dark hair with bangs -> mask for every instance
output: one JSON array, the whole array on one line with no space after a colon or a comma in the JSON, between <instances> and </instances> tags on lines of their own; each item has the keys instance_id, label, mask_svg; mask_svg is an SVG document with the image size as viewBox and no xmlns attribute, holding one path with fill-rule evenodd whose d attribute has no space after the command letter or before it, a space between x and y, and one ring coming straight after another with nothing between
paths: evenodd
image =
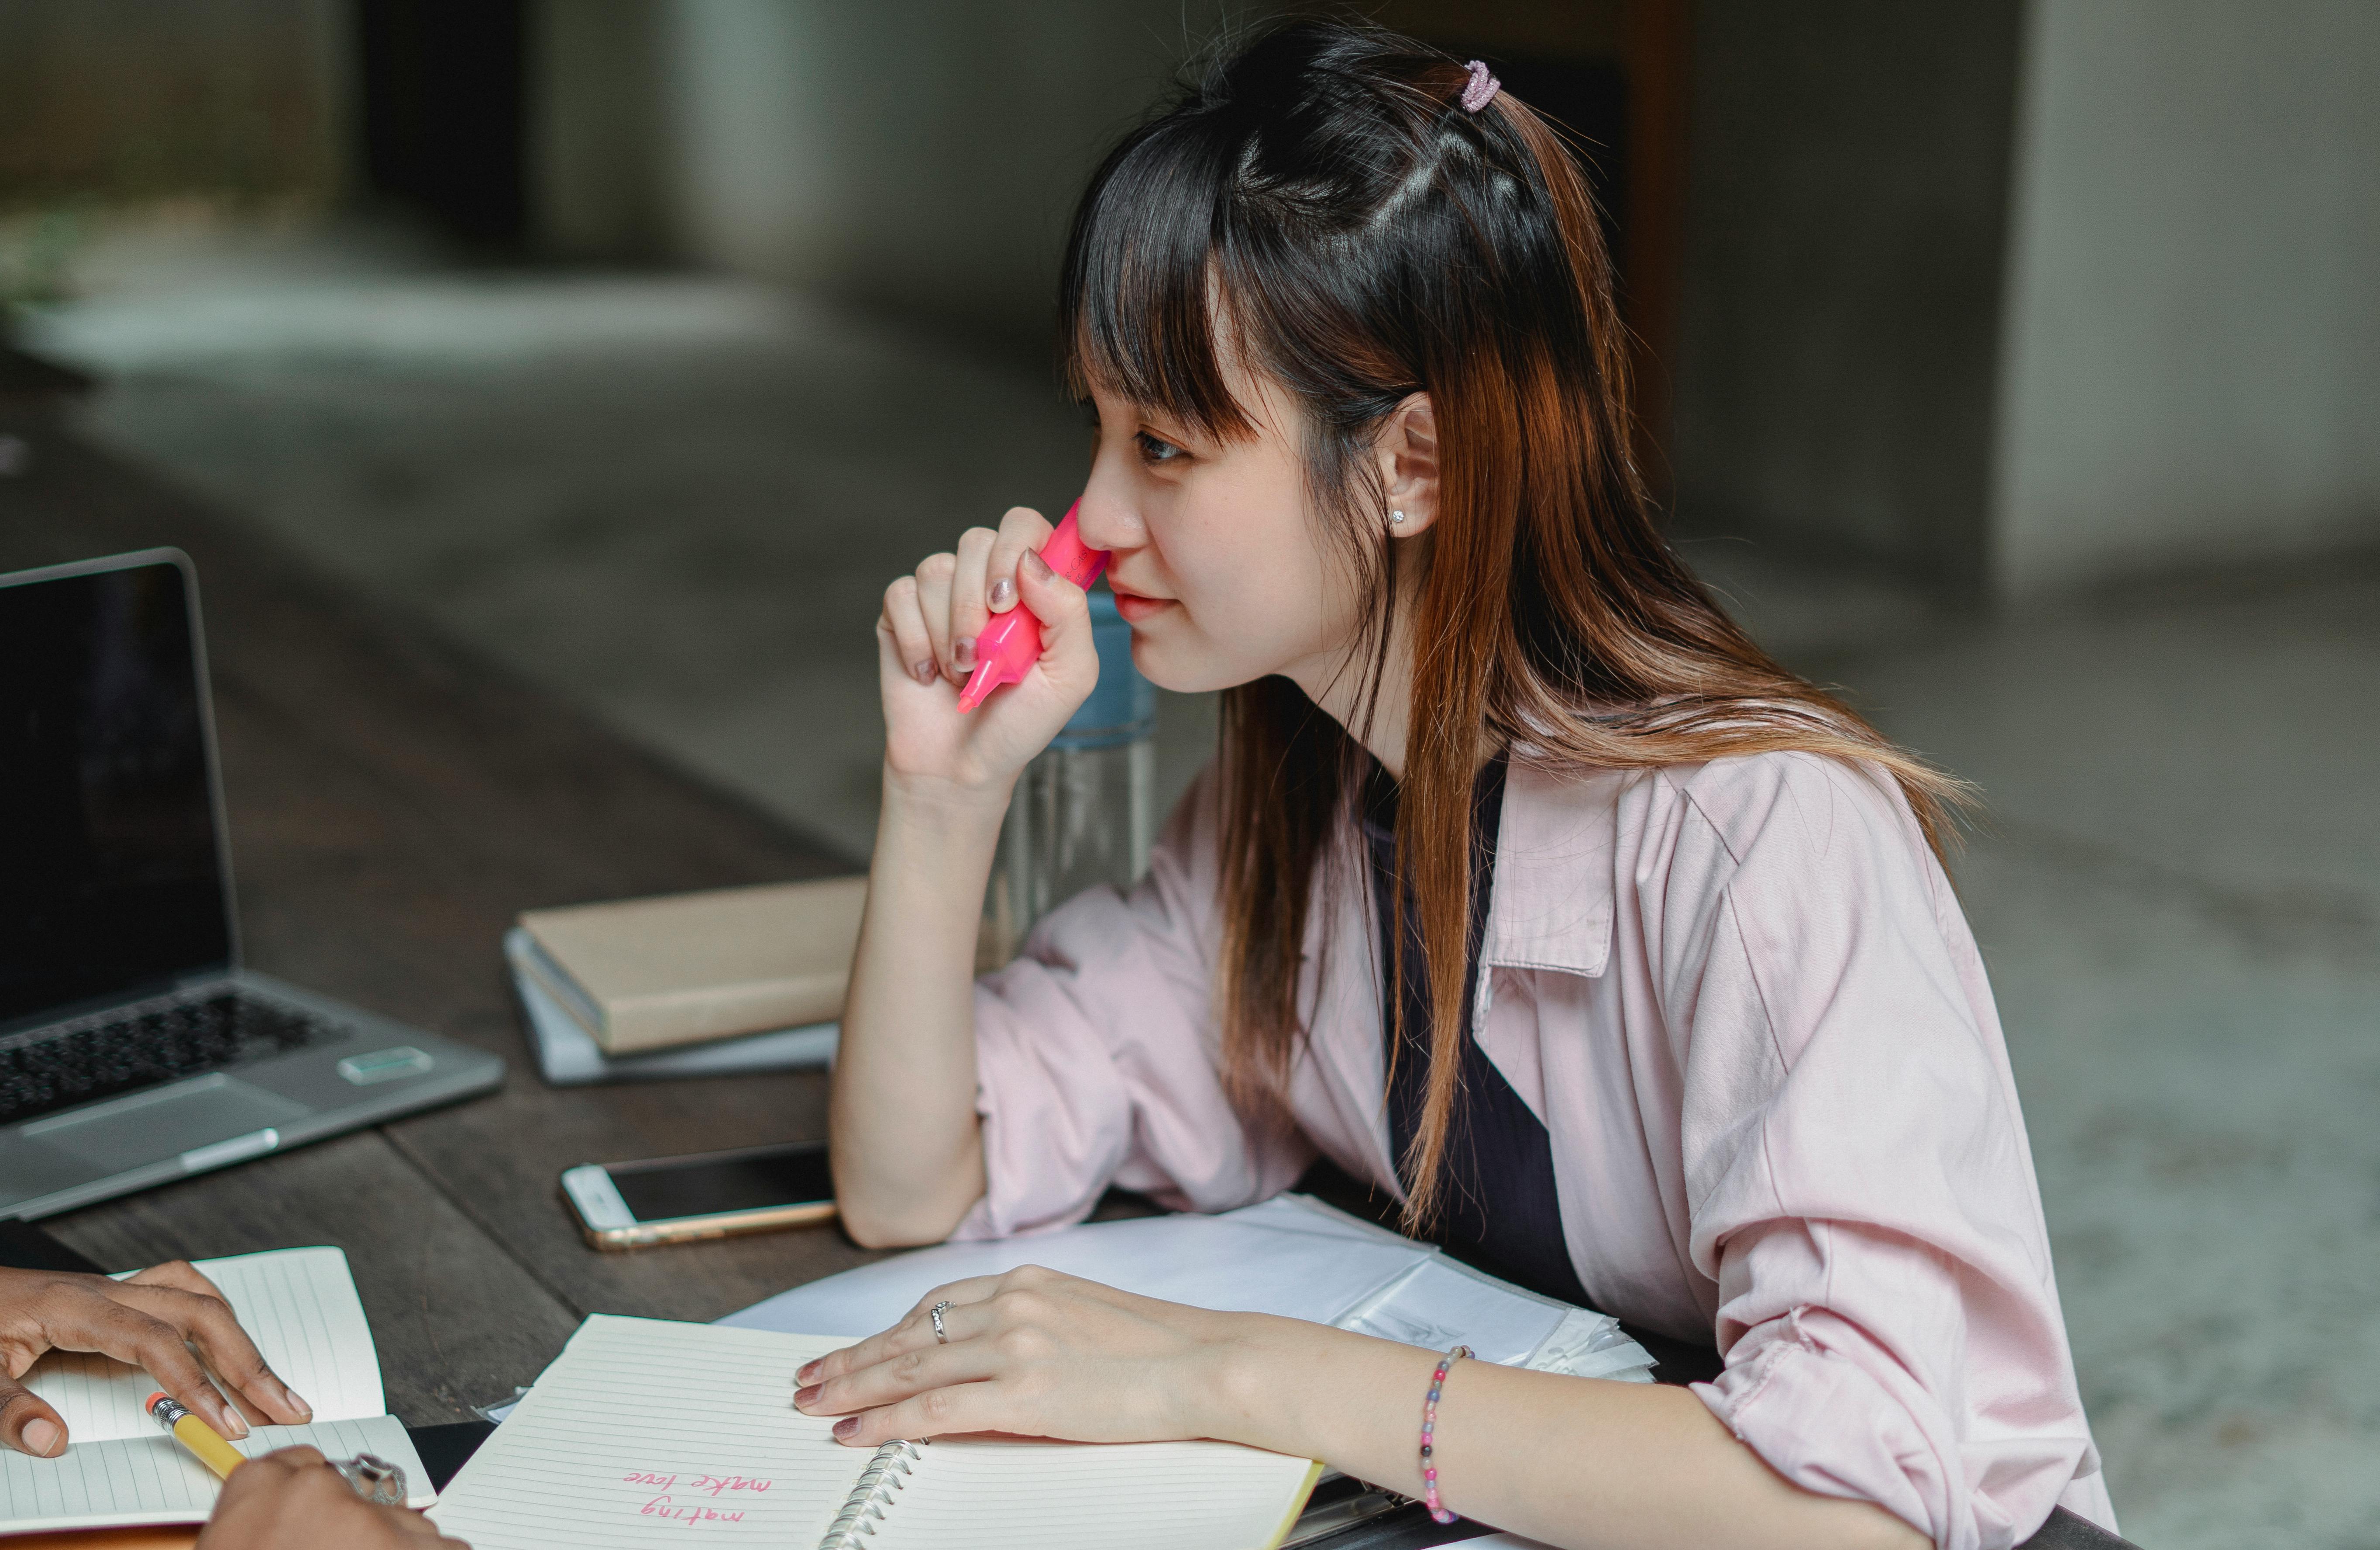
<instances>
[{"instance_id":1,"label":"dark hair with bangs","mask_svg":"<svg viewBox=\"0 0 2380 1550\"><path fill-rule=\"evenodd\" d=\"M1225 441L1254 435L1254 421L1227 387L1221 350L1281 382L1303 413L1310 500L1326 539L1346 552L1373 603L1349 659L1374 697L1400 593L1414 604L1414 698L1397 822L1398 868L1414 888L1432 1011L1428 1095L1409 1154L1398 1160L1413 1227L1435 1215L1459 1076L1471 894L1470 795L1483 737L1518 759L1559 769L1642 768L1789 749L1866 763L1890 773L1938 851L1961 787L1887 741L1849 709L1770 660L1721 610L1659 535L1631 451L1627 371L1604 242L1581 172L1545 121L1506 92L1474 115L1458 105L1467 70L1447 55L1372 27L1304 20L1279 26L1204 68L1105 159L1076 210L1065 260L1059 313L1067 374L1079 394L1094 383ZM1225 1077L1245 1108L1276 1112L1301 1041L1296 984L1317 870L1345 835L1363 758L1359 743L1285 678L1270 677L1226 691L1221 738L1223 945L1218 990ZM1390 416L1414 393L1429 395L1439 436L1439 510L1431 530L1412 546L1390 543L1372 448ZM1420 549L1418 583L1398 584L1398 548Z\"/></svg>"}]
</instances>

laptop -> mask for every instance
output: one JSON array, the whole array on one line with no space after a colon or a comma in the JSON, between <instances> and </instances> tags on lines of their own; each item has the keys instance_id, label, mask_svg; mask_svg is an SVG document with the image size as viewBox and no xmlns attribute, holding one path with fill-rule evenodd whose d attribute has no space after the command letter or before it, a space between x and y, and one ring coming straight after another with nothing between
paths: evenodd
<instances>
[{"instance_id":1,"label":"laptop","mask_svg":"<svg viewBox=\"0 0 2380 1550\"><path fill-rule=\"evenodd\" d=\"M242 968L194 570L180 551L161 549L0 577L0 1218L36 1219L497 1088L505 1071L501 1058Z\"/></svg>"}]
</instances>

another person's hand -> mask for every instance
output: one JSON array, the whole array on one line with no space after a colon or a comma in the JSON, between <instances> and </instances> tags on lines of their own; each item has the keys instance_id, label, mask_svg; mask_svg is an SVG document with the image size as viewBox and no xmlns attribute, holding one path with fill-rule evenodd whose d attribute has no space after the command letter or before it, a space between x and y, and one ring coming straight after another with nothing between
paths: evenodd
<instances>
[{"instance_id":1,"label":"another person's hand","mask_svg":"<svg viewBox=\"0 0 2380 1550\"><path fill-rule=\"evenodd\" d=\"M311 1408L272 1373L213 1284L183 1261L152 1266L121 1282L97 1275L0 1268L0 1442L21 1452L47 1458L62 1454L68 1443L66 1423L56 1411L17 1382L40 1357L51 1349L97 1352L144 1368L163 1389L228 1438L247 1436L251 1422L293 1424L311 1421ZM231 1391L232 1404L210 1381L191 1346Z\"/></svg>"},{"instance_id":2,"label":"another person's hand","mask_svg":"<svg viewBox=\"0 0 2380 1550\"><path fill-rule=\"evenodd\" d=\"M198 1550L316 1550L334 1545L343 1550L469 1550L464 1542L442 1536L437 1526L415 1511L364 1502L315 1448L300 1446L284 1449L257 1458L235 1471L223 1490L213 1517L197 1542Z\"/></svg>"},{"instance_id":3,"label":"another person's hand","mask_svg":"<svg viewBox=\"0 0 2380 1550\"><path fill-rule=\"evenodd\" d=\"M889 1440L984 1431L1093 1442L1156 1441L1216 1435L1219 1417L1207 1413L1209 1398L1223 1389L1223 1366L1255 1323L1286 1327L1294 1322L1212 1312L1148 1298L1034 1265L999 1275L968 1279L930 1291L900 1325L803 1367L794 1403L807 1414L844 1416L835 1436L852 1446L873 1446ZM946 1345L936 1341L929 1309L946 1299Z\"/></svg>"},{"instance_id":4,"label":"another person's hand","mask_svg":"<svg viewBox=\"0 0 2380 1550\"><path fill-rule=\"evenodd\" d=\"M994 792L1003 803L1015 774L1047 745L1097 684L1099 672L1085 592L1051 570L1037 555L1054 529L1040 514L1020 506L1007 512L997 533L978 527L963 533L954 552L930 555L887 589L878 624L880 693L887 727L887 775L897 780L952 787L969 795ZM1026 608L1041 626L1043 655L1021 681L1002 688L969 714L958 712L956 692L977 667L976 641L992 620L1016 607Z\"/></svg>"}]
</instances>

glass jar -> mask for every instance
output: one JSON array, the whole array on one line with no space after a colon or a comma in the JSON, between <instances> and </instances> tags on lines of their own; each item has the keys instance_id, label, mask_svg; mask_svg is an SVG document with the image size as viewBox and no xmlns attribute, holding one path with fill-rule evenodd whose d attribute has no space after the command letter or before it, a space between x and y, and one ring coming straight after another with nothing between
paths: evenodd
<instances>
[{"instance_id":1,"label":"glass jar","mask_svg":"<svg viewBox=\"0 0 2380 1550\"><path fill-rule=\"evenodd\" d=\"M1088 603L1100 670L1098 686L1047 748L1023 770L1005 817L987 895L983 968L1007 962L1041 915L1087 888L1103 884L1127 890L1146 869L1156 825L1154 808L1156 690L1131 662L1131 630L1105 589L1092 592Z\"/></svg>"}]
</instances>

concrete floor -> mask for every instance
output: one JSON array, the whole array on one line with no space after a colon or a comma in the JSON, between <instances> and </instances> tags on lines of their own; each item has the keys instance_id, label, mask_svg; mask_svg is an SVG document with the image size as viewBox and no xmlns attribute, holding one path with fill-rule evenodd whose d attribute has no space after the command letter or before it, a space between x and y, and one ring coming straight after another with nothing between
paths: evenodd
<instances>
[{"instance_id":1,"label":"concrete floor","mask_svg":"<svg viewBox=\"0 0 2380 1550\"><path fill-rule=\"evenodd\" d=\"M1690 553L1789 663L1849 690L1890 731L1983 787L1989 812L1956 873L1992 970L2028 1114L2082 1381L2128 1534L2151 1548L2380 1545L2380 565L2207 579L1988 617L1949 612L1896 586L1729 543L1695 543ZM868 623L885 580L1013 500L1061 505L1079 475L1084 433L1039 374L721 279L457 274L371 250L231 245L200 256L128 251L95 270L95 297L41 322L34 341L110 374L91 427L317 557L860 857L871 835L879 737ZM1167 783L1184 780L1212 738L1208 706L1172 699L1164 705Z\"/></svg>"}]
</instances>

